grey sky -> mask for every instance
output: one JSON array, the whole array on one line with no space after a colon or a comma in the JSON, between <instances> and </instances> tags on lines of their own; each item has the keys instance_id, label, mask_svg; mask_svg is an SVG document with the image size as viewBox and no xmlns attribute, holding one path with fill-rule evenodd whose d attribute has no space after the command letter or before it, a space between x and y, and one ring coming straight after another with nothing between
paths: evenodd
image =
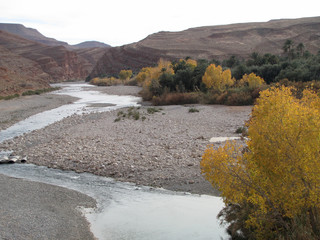
<instances>
[{"instance_id":1,"label":"grey sky","mask_svg":"<svg viewBox=\"0 0 320 240\"><path fill-rule=\"evenodd\" d=\"M44 1L40 0L0 0L0 23L20 23L28 27L35 28L48 37L74 44L85 41L94 40L104 42L113 46L118 46L138 41L153 33L161 31L179 31L194 27L246 22L255 22L268 21L272 19L308 17L319 16L317 0L292 1L272 0L267 1L241 0L199 0L195 1L183 0L164 0L160 1L144 0L93 0L89 1L67 0Z\"/></svg>"}]
</instances>

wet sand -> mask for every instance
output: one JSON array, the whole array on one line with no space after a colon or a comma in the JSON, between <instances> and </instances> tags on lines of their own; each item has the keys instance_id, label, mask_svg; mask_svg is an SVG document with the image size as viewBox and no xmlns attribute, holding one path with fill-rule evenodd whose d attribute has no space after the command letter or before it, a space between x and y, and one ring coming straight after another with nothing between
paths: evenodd
<instances>
[{"instance_id":1,"label":"wet sand","mask_svg":"<svg viewBox=\"0 0 320 240\"><path fill-rule=\"evenodd\" d=\"M22 240L45 239L86 240L95 239L93 235L90 231L89 225L79 209L79 207L92 208L96 206L95 200L85 195L75 191L59 187L46 184L8 177L0 174L0 214L0 239L7 240Z\"/></svg>"}]
</instances>

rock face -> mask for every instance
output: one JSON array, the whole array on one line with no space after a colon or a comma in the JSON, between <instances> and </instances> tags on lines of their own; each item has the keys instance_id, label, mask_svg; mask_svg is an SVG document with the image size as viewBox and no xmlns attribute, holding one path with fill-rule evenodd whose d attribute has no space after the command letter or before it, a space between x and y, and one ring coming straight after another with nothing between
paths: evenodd
<instances>
[{"instance_id":1,"label":"rock face","mask_svg":"<svg viewBox=\"0 0 320 240\"><path fill-rule=\"evenodd\" d=\"M84 80L92 70L97 61L104 53L104 48L99 47L91 48L82 48L71 50L61 45L57 45L60 43L54 39L44 41L41 34L35 30L27 30L21 25L17 25L15 29L22 35L30 38L34 37L34 41L29 40L17 35L4 31L0 31L0 95L4 96L32 89L47 88L50 83L72 80ZM48 43L49 45L44 44L40 42ZM5 26L0 24L1 27ZM9 29L12 31L12 27Z\"/></svg>"},{"instance_id":2,"label":"rock face","mask_svg":"<svg viewBox=\"0 0 320 240\"><path fill-rule=\"evenodd\" d=\"M59 41L53 38L49 38L43 35L35 29L27 28L20 24L14 24L0 23L0 96L3 96L22 92L27 90L45 88L49 87L49 83L73 80L84 80L92 70L98 60L110 46L106 44L94 41L86 42L75 45L68 45L68 43Z\"/></svg>"},{"instance_id":3,"label":"rock face","mask_svg":"<svg viewBox=\"0 0 320 240\"><path fill-rule=\"evenodd\" d=\"M188 56L194 59L216 59L220 60L225 59L233 55L246 58L253 52L279 54L283 52L282 48L285 41L290 39L297 43L303 43L306 49L312 53L317 53L320 48L320 17L308 18L286 20L274 20L262 23L246 23L227 25L194 28L179 32L161 32L151 35L139 42L115 48L108 49L104 55L97 63L89 77L93 77L108 73L117 73L122 69L129 68L135 70L145 66L152 66L162 57L170 60L184 58Z\"/></svg>"},{"instance_id":4,"label":"rock face","mask_svg":"<svg viewBox=\"0 0 320 240\"><path fill-rule=\"evenodd\" d=\"M31 85L30 81L44 87L48 86L48 83L79 79L84 79L88 74L88 70L83 67L85 61L74 52L68 50L62 46L50 46L31 41L9 33L4 31L0 31L0 43L1 69L2 77L0 78L1 86L1 94L8 92L9 93L16 93L25 88L28 84L31 89L38 87L33 84ZM14 89L8 89L8 86L4 88L4 85L13 80Z\"/></svg>"},{"instance_id":5,"label":"rock face","mask_svg":"<svg viewBox=\"0 0 320 240\"><path fill-rule=\"evenodd\" d=\"M35 89L48 88L51 78L49 74L42 71L41 66L37 63L18 54L16 54L5 48L0 45L0 95L4 96L16 93L20 93L21 91L31 89Z\"/></svg>"}]
</instances>

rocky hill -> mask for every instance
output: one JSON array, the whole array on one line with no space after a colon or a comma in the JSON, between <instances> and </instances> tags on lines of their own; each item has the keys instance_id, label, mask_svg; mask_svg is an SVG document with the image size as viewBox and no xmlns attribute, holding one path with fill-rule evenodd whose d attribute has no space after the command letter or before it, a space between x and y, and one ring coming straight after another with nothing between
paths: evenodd
<instances>
[{"instance_id":1,"label":"rocky hill","mask_svg":"<svg viewBox=\"0 0 320 240\"><path fill-rule=\"evenodd\" d=\"M0 31L0 95L8 95L21 92L30 89L36 89L49 87L49 83L73 80L84 80L92 70L98 60L109 46L98 42L92 42L81 44L78 47L69 45L64 42L58 41L52 38L48 38L44 36L35 29L27 28L19 24L0 24L0 29L4 29L8 31Z\"/></svg>"},{"instance_id":2,"label":"rocky hill","mask_svg":"<svg viewBox=\"0 0 320 240\"><path fill-rule=\"evenodd\" d=\"M75 52L71 51L62 46L50 46L25 39L13 34L4 31L0 31L0 55L1 57L0 66L2 74L0 75L1 94L8 93L15 93L19 92L23 89L31 88L32 89L37 88L40 86L48 86L48 82L58 82L79 79L85 79L89 72L84 66L86 61ZM7 86L5 89L4 86L9 82L13 82L14 88Z\"/></svg>"},{"instance_id":3,"label":"rocky hill","mask_svg":"<svg viewBox=\"0 0 320 240\"><path fill-rule=\"evenodd\" d=\"M72 45L72 47L78 49L82 49L87 48L85 49L92 48L110 48L111 46L107 44L101 42L95 41L87 41L74 45Z\"/></svg>"},{"instance_id":4,"label":"rocky hill","mask_svg":"<svg viewBox=\"0 0 320 240\"><path fill-rule=\"evenodd\" d=\"M108 49L104 55L97 63L90 75L91 78L99 75L117 73L122 69L131 69L136 70L142 67L154 65L158 61L160 57L171 60L175 59L184 58L188 56L194 59L216 59L220 60L225 59L233 55L246 58L253 52L279 54L283 52L282 48L285 41L290 39L297 43L303 43L308 51L316 54L320 49L320 17L306 18L286 20L273 20L268 22L254 23L245 23L226 25L194 28L179 32L161 32L151 35L139 42L119 47Z\"/></svg>"},{"instance_id":5,"label":"rocky hill","mask_svg":"<svg viewBox=\"0 0 320 240\"><path fill-rule=\"evenodd\" d=\"M57 40L53 38L49 38L43 35L37 30L32 28L28 28L21 24L5 23L0 23L0 30L8 32L12 34L14 34L26 39L37 42L47 45L52 46L63 46L67 47L68 43L60 41Z\"/></svg>"}]
</instances>

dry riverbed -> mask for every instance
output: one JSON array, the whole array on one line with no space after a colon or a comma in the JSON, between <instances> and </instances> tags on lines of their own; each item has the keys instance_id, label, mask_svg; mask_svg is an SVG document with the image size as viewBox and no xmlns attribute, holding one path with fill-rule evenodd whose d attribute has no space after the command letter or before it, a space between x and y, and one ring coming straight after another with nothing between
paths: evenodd
<instances>
[{"instance_id":1,"label":"dry riverbed","mask_svg":"<svg viewBox=\"0 0 320 240\"><path fill-rule=\"evenodd\" d=\"M159 112L148 113L149 106L143 106L139 109L133 109L139 116L138 120L128 118L129 109L123 109L110 112L89 114L80 116L74 115L45 128L5 142L0 145L0 150L13 150L15 154L28 156L28 162L34 164L80 172L89 172L103 176L112 177L120 181L127 181L155 187L161 187L172 190L203 194L217 194L208 182L203 179L199 164L204 151L211 137L220 137L237 136L234 131L243 125L248 118L251 111L251 106L232 107L212 105L210 106L195 105L191 106L163 106ZM137 88L118 86L119 87L100 88L101 91L106 91L110 94L137 94ZM191 107L197 109L199 112L188 112ZM125 113L127 117L122 117Z\"/></svg>"}]
</instances>

